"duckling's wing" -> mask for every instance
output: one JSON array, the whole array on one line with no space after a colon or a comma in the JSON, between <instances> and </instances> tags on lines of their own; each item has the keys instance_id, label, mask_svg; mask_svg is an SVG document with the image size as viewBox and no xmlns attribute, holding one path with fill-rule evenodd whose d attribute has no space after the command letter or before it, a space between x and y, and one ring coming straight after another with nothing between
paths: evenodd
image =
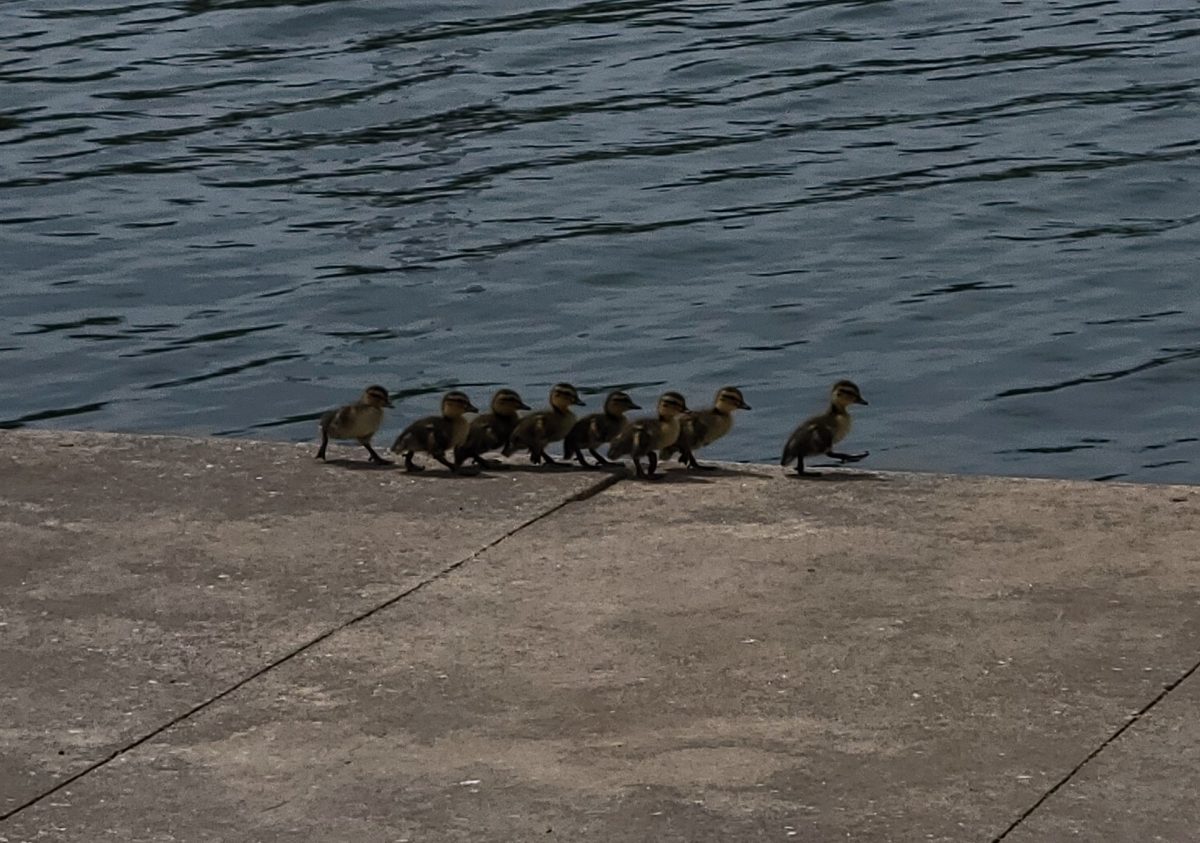
<instances>
[{"instance_id":1,"label":"duckling's wing","mask_svg":"<svg viewBox=\"0 0 1200 843\"><path fill-rule=\"evenodd\" d=\"M833 431L827 424L823 424L818 417L804 422L791 434L784 448L781 464L785 465L798 458L825 453L833 446Z\"/></svg>"},{"instance_id":2,"label":"duckling's wing","mask_svg":"<svg viewBox=\"0 0 1200 843\"><path fill-rule=\"evenodd\" d=\"M392 452L443 450L448 447L449 437L443 433L439 438L438 432L440 427L441 417L437 416L429 416L414 421L400 433L391 448Z\"/></svg>"},{"instance_id":3,"label":"duckling's wing","mask_svg":"<svg viewBox=\"0 0 1200 843\"><path fill-rule=\"evenodd\" d=\"M632 452L637 424L631 424L625 426L612 441L607 454L609 458L616 458L630 454Z\"/></svg>"},{"instance_id":4,"label":"duckling's wing","mask_svg":"<svg viewBox=\"0 0 1200 843\"><path fill-rule=\"evenodd\" d=\"M491 414L482 414L472 421L468 430L467 438L462 449L470 453L482 453L496 448L504 444L507 439L506 435L501 435L499 431L499 419Z\"/></svg>"},{"instance_id":5,"label":"duckling's wing","mask_svg":"<svg viewBox=\"0 0 1200 843\"><path fill-rule=\"evenodd\" d=\"M337 409L332 409L325 412L320 416L319 423L319 428L323 431L329 431L342 408Z\"/></svg>"}]
</instances>

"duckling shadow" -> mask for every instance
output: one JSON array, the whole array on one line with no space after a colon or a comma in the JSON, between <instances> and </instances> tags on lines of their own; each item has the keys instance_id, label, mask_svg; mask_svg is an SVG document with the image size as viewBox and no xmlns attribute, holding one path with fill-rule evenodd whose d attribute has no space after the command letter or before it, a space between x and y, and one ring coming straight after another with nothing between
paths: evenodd
<instances>
[{"instance_id":1,"label":"duckling shadow","mask_svg":"<svg viewBox=\"0 0 1200 843\"><path fill-rule=\"evenodd\" d=\"M714 476L714 472L708 472L703 476L682 470L664 471L654 476L660 479L648 481L660 484L707 484L711 482L708 478ZM628 479L633 480L638 479L633 472L628 472Z\"/></svg>"},{"instance_id":2,"label":"duckling shadow","mask_svg":"<svg viewBox=\"0 0 1200 843\"><path fill-rule=\"evenodd\" d=\"M855 471L851 472L838 470L828 471L834 466L816 466L813 470L821 473L807 473L802 475L792 471L786 475L791 479L799 481L824 482L860 482L865 481L888 482L889 478L879 474L863 471Z\"/></svg>"},{"instance_id":3,"label":"duckling shadow","mask_svg":"<svg viewBox=\"0 0 1200 843\"><path fill-rule=\"evenodd\" d=\"M345 458L334 458L323 461L325 465L352 471L393 471L401 469L403 467L394 463L382 464L372 463L366 460L357 460Z\"/></svg>"}]
</instances>

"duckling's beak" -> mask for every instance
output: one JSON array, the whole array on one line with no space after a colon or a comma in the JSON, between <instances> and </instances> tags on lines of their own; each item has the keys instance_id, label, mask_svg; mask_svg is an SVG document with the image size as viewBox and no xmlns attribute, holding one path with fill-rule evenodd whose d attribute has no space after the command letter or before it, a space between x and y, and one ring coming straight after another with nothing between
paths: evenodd
<instances>
[{"instance_id":1,"label":"duckling's beak","mask_svg":"<svg viewBox=\"0 0 1200 843\"><path fill-rule=\"evenodd\" d=\"M517 409L524 410L531 410L532 408L524 402L520 402L517 406Z\"/></svg>"},{"instance_id":2,"label":"duckling's beak","mask_svg":"<svg viewBox=\"0 0 1200 843\"><path fill-rule=\"evenodd\" d=\"M630 410L640 410L642 409L641 405L637 405L636 403L630 402L628 406Z\"/></svg>"},{"instance_id":3,"label":"duckling's beak","mask_svg":"<svg viewBox=\"0 0 1200 843\"><path fill-rule=\"evenodd\" d=\"M753 408L742 400L739 404L739 408L745 410L750 410Z\"/></svg>"},{"instance_id":4,"label":"duckling's beak","mask_svg":"<svg viewBox=\"0 0 1200 843\"><path fill-rule=\"evenodd\" d=\"M576 406L585 406L585 402L580 398L576 397L575 401L571 402Z\"/></svg>"},{"instance_id":5,"label":"duckling's beak","mask_svg":"<svg viewBox=\"0 0 1200 843\"><path fill-rule=\"evenodd\" d=\"M471 402L467 402L466 412L472 412L476 413L479 412L478 408L474 406Z\"/></svg>"},{"instance_id":6,"label":"duckling's beak","mask_svg":"<svg viewBox=\"0 0 1200 843\"><path fill-rule=\"evenodd\" d=\"M853 403L864 405L869 405L869 402L864 399L860 396Z\"/></svg>"},{"instance_id":7,"label":"duckling's beak","mask_svg":"<svg viewBox=\"0 0 1200 843\"><path fill-rule=\"evenodd\" d=\"M385 400L384 406L388 408L394 408L394 405L395 406L390 397Z\"/></svg>"}]
</instances>

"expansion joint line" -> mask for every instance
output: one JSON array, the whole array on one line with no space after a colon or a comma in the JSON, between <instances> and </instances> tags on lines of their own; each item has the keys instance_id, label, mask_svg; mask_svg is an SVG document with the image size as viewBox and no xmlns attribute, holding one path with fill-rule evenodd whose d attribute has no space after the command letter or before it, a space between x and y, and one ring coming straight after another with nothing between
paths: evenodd
<instances>
[{"instance_id":1,"label":"expansion joint line","mask_svg":"<svg viewBox=\"0 0 1200 843\"><path fill-rule=\"evenodd\" d=\"M1146 715L1176 688L1200 670L1200 662L1196 662L1176 680L1163 686L1162 690L1144 706L1132 715L1106 739L1040 797L1002 832L992 839L991 843L1000 843L1044 804L1047 800L1070 782L1079 772L1118 738Z\"/></svg>"},{"instance_id":2,"label":"expansion joint line","mask_svg":"<svg viewBox=\"0 0 1200 843\"><path fill-rule=\"evenodd\" d=\"M19 805L0 815L0 823L7 820L69 786L73 783L160 735L232 694L244 686L292 660L333 636L376 615L426 587L445 578L516 534L563 509L570 504L590 499L616 484L627 475L623 472L613 472L553 506L531 517L464 557L433 573L401 592L328 629L315 637L298 645L273 661L247 675L233 684L141 736L113 750L103 757Z\"/></svg>"}]
</instances>

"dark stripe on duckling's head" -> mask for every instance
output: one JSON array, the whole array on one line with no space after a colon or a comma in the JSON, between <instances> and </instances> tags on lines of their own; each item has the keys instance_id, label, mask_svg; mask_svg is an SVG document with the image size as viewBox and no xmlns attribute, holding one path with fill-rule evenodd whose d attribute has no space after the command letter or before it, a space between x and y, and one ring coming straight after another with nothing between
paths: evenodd
<instances>
[{"instance_id":1,"label":"dark stripe on duckling's head","mask_svg":"<svg viewBox=\"0 0 1200 843\"><path fill-rule=\"evenodd\" d=\"M869 404L862 396L858 386L853 382L845 379L839 381L833 386L832 393L835 400L839 400L843 403L854 403L866 405Z\"/></svg>"},{"instance_id":2,"label":"dark stripe on duckling's head","mask_svg":"<svg viewBox=\"0 0 1200 843\"><path fill-rule=\"evenodd\" d=\"M491 402L491 407L493 411L511 410L529 410L530 406L526 405L516 391L508 388L502 388L495 393Z\"/></svg>"},{"instance_id":3,"label":"dark stripe on duckling's head","mask_svg":"<svg viewBox=\"0 0 1200 843\"><path fill-rule=\"evenodd\" d=\"M742 393L739 388L732 386L727 386L721 388L717 393L715 399L716 404L726 403L731 404L735 407L746 410L752 409L745 401Z\"/></svg>"},{"instance_id":4,"label":"dark stripe on duckling's head","mask_svg":"<svg viewBox=\"0 0 1200 843\"><path fill-rule=\"evenodd\" d=\"M394 406L392 403L387 389L379 385L372 385L367 387L364 393L365 403L369 403L378 406L390 407Z\"/></svg>"},{"instance_id":5,"label":"dark stripe on duckling's head","mask_svg":"<svg viewBox=\"0 0 1200 843\"><path fill-rule=\"evenodd\" d=\"M442 402L444 407L450 405L460 410L460 412L479 412L465 393L457 390L454 390L447 393L444 397Z\"/></svg>"},{"instance_id":6,"label":"dark stripe on duckling's head","mask_svg":"<svg viewBox=\"0 0 1200 843\"><path fill-rule=\"evenodd\" d=\"M674 391L668 391L661 396L658 403L660 408L668 407L679 412L688 412L688 408L684 397L681 393Z\"/></svg>"},{"instance_id":7,"label":"dark stripe on duckling's head","mask_svg":"<svg viewBox=\"0 0 1200 843\"><path fill-rule=\"evenodd\" d=\"M557 383L550 389L550 400L552 404L559 402L575 405L583 406L584 402L579 397L578 392L574 386L568 383Z\"/></svg>"},{"instance_id":8,"label":"dark stripe on duckling's head","mask_svg":"<svg viewBox=\"0 0 1200 843\"><path fill-rule=\"evenodd\" d=\"M605 402L605 410L609 412L618 414L630 410L634 410L641 409L626 392L619 390L614 390L607 395Z\"/></svg>"}]
</instances>

